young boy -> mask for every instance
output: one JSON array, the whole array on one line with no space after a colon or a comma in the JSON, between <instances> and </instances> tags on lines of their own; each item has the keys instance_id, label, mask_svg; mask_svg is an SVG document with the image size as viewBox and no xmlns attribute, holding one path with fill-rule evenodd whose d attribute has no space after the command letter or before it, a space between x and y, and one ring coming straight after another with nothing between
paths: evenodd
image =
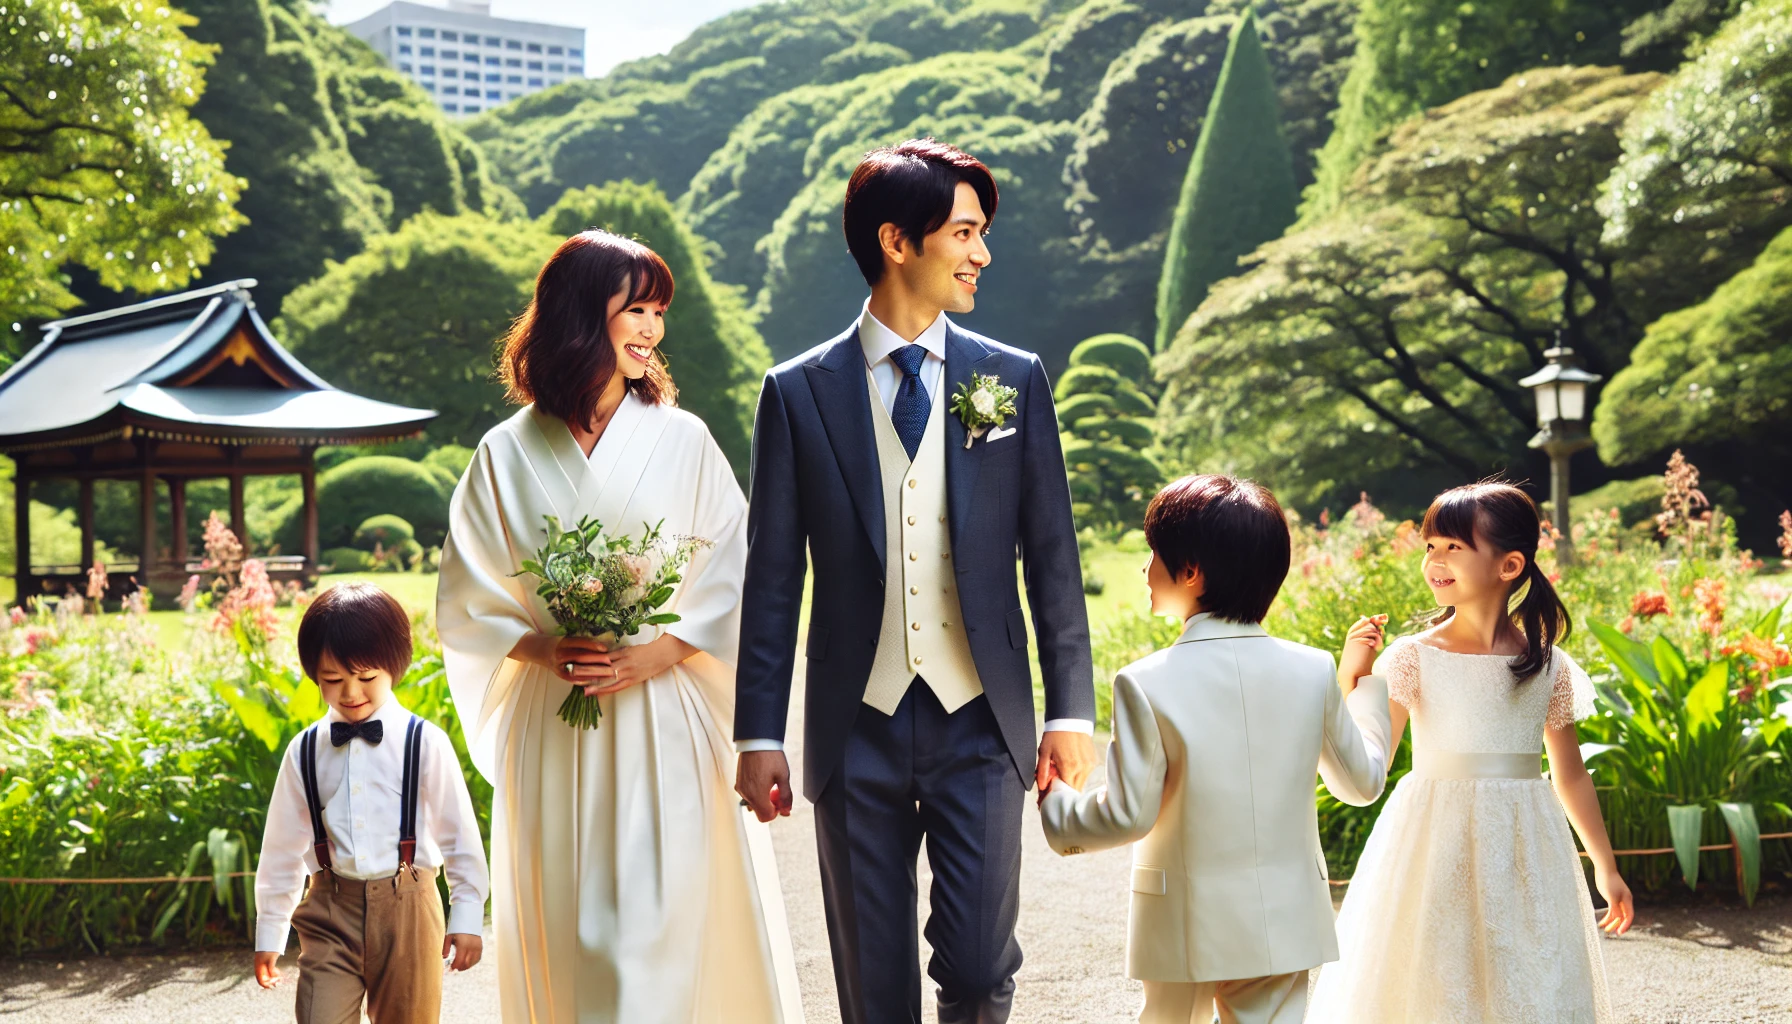
<instances>
[{"instance_id":1,"label":"young boy","mask_svg":"<svg viewBox=\"0 0 1792 1024\"><path fill-rule=\"evenodd\" d=\"M1269 637L1260 625L1290 566L1290 538L1283 512L1270 492L1251 481L1208 474L1177 479L1154 497L1145 516L1152 611L1186 622L1177 643L1121 670L1115 681L1106 786L1082 794L1058 779L1041 801L1049 845L1066 856L1136 841L1133 856L1127 975L1145 982L1141 1022L1240 1022L1299 1022L1304 1014L1310 969L1338 958L1333 909L1316 822L1314 779L1316 771L1337 798L1358 806L1374 801L1384 788L1390 732L1385 681L1365 675L1347 699L1339 690L1329 653ZM1380 632L1359 625L1345 654L1354 661L1372 657Z\"/></svg>"},{"instance_id":2,"label":"young boy","mask_svg":"<svg viewBox=\"0 0 1792 1024\"><path fill-rule=\"evenodd\" d=\"M475 813L451 740L441 729L411 714L392 698L392 686L412 661L409 617L395 599L375 586L353 582L325 590L305 611L296 640L303 670L319 687L330 712L288 745L270 804L256 881L257 914L256 980L267 989L282 977L275 962L286 947L289 923L300 935L297 1017L300 1024L355 1024L361 1017L363 999L374 1024L435 1023L440 1015L444 959L453 954L452 969L465 970L480 960L488 874ZM452 906L445 926L435 878L439 867L446 872Z\"/></svg>"}]
</instances>

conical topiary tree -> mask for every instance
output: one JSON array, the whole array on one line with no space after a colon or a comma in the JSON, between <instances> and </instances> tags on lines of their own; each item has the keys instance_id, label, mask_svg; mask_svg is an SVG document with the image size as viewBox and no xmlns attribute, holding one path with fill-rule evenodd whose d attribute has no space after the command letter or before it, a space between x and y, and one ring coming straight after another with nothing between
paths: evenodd
<instances>
[{"instance_id":1,"label":"conical topiary tree","mask_svg":"<svg viewBox=\"0 0 1792 1024\"><path fill-rule=\"evenodd\" d=\"M1238 272L1237 259L1277 236L1294 220L1299 199L1290 152L1279 128L1280 116L1272 71L1260 41L1252 12L1248 9L1235 27L1209 109L1187 171L1166 248L1157 301L1156 351L1164 351L1185 320L1204 299L1211 284Z\"/></svg>"},{"instance_id":2,"label":"conical topiary tree","mask_svg":"<svg viewBox=\"0 0 1792 1024\"><path fill-rule=\"evenodd\" d=\"M1082 341L1072 350L1069 367L1054 389L1075 514L1080 524L1094 526L1137 525L1142 519L1144 505L1163 479L1163 471L1147 451L1154 439L1152 424L1155 412L1149 350L1141 341L1123 334L1101 334Z\"/></svg>"}]
</instances>

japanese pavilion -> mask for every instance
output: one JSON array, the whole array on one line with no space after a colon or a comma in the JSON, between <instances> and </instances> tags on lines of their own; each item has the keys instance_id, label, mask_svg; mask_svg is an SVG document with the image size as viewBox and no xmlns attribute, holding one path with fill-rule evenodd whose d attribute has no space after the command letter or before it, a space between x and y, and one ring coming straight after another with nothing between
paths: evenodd
<instances>
[{"instance_id":1,"label":"japanese pavilion","mask_svg":"<svg viewBox=\"0 0 1792 1024\"><path fill-rule=\"evenodd\" d=\"M129 592L131 577L160 597L176 592L199 565L189 552L185 485L189 479L224 478L229 484L230 525L248 549L244 512L244 479L257 474L298 475L302 486L302 551L262 558L275 580L315 580L318 564L318 519L314 456L317 446L382 442L417 435L436 413L389 404L335 389L312 373L276 342L252 301L253 279L242 279L46 324L44 339L0 377L0 450L15 460L17 599L85 589L85 572L94 562L94 481L136 480L141 528L137 562L110 565L110 594ZM57 478L77 481L80 565L33 564L29 510L32 484ZM173 529L166 541L157 538L158 481L163 483Z\"/></svg>"}]
</instances>

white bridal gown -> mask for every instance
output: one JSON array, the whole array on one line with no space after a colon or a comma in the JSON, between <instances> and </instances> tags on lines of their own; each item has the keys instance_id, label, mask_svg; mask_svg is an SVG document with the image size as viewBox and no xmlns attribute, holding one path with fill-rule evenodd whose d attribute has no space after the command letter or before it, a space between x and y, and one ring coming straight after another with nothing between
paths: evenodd
<instances>
[{"instance_id":1,"label":"white bridal gown","mask_svg":"<svg viewBox=\"0 0 1792 1024\"><path fill-rule=\"evenodd\" d=\"M1337 919L1341 959L1322 968L1307 1019L1312 1022L1466 1024L1470 1022L1531 1022L1535 1024L1603 1024L1612 1020L1595 915L1569 824L1549 780L1538 777L1544 732L1592 713L1592 683L1566 653L1556 650L1547 668L1515 688L1507 656L1455 654L1405 638L1391 645L1376 665L1394 699L1411 710L1414 770L1399 781L1375 824Z\"/></svg>"},{"instance_id":2,"label":"white bridal gown","mask_svg":"<svg viewBox=\"0 0 1792 1024\"><path fill-rule=\"evenodd\" d=\"M437 612L447 676L477 767L495 786L492 828L492 912L504 1024L786 1022L802 1020L783 904L766 826L743 818L734 792L731 732L741 590L746 554L746 503L727 462L699 418L629 393L587 459L563 421L527 407L488 433L456 490L441 565ZM506 657L524 633L556 631L533 577L511 576L543 543L546 513L570 525L591 514L610 532L633 533L662 520L664 533L700 535L716 545L695 555L670 605L683 620L665 628L700 652L667 673L603 699L604 719L597 730L575 730L556 715L570 687L545 669Z\"/></svg>"}]
</instances>

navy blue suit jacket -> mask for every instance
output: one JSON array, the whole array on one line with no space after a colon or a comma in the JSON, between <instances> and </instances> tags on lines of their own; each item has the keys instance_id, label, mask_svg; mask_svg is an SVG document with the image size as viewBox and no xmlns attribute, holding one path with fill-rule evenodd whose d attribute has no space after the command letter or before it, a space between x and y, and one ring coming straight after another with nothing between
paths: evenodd
<instances>
[{"instance_id":1,"label":"navy blue suit jacket","mask_svg":"<svg viewBox=\"0 0 1792 1024\"><path fill-rule=\"evenodd\" d=\"M843 334L769 371L756 414L734 738L784 739L807 558L814 561L807 657L803 792L814 801L837 769L863 698L880 635L887 551L882 488L863 352L856 325ZM1031 787L1037 749L1027 630L1019 599L1015 558L1020 555L1036 628L1048 719L1095 719L1093 673L1079 554L1050 383L1037 356L953 327L948 328L940 401L946 401L976 371L1017 389L1016 413L1004 426L1019 428L1017 437L990 443L986 436L966 450L964 423L948 412L945 446L950 538L963 617L979 678L1018 774Z\"/></svg>"}]
</instances>

